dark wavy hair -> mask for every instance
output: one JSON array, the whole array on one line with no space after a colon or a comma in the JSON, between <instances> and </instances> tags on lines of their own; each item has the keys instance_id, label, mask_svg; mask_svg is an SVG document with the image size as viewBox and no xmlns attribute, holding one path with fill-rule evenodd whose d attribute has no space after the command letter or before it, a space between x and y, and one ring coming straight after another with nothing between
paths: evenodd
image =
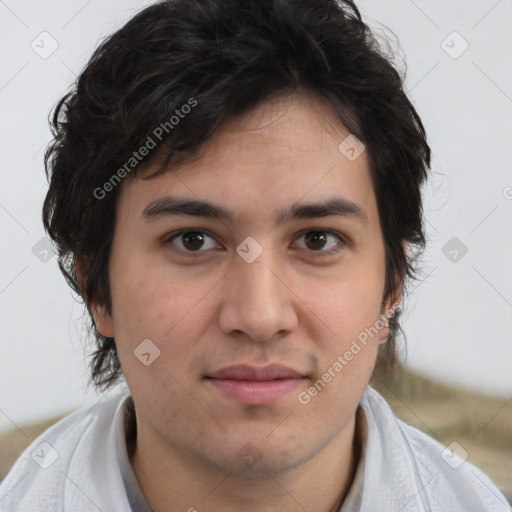
<instances>
[{"instance_id":1,"label":"dark wavy hair","mask_svg":"<svg viewBox=\"0 0 512 512\"><path fill-rule=\"evenodd\" d=\"M96 327L90 306L93 302L112 312L108 270L117 201L121 186L114 187L105 198L98 198L98 192L150 137L158 124L167 122L180 106L194 99L197 103L175 128L164 131L157 149L166 162L149 179L166 171L166 166L192 155L226 121L251 110L262 102L302 91L326 99L334 108L342 124L365 144L383 233L386 269L383 305L401 282L417 278L417 260L425 245L422 216L421 188L430 166L430 150L421 120L402 88L404 78L363 20L353 1L313 0L165 0L144 8L120 29L101 42L69 92L58 102L50 119L53 138L45 153L45 167L49 185L43 208L43 224L58 251L59 266L71 288L86 302L96 345L90 364L92 384L104 391L120 380L122 373L114 339L103 336ZM380 348L376 367L392 369L396 360L395 345L401 311L400 307L390 321L391 336ZM77 280L76 263L83 265L83 283ZM137 175L141 167L134 164L129 177ZM151 162L156 150L143 164Z\"/></svg>"}]
</instances>

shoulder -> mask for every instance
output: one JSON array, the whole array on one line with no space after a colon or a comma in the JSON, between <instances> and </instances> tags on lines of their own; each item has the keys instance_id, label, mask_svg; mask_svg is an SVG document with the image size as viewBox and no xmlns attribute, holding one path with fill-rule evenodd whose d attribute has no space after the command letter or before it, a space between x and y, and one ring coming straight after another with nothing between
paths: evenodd
<instances>
[{"instance_id":1,"label":"shoulder","mask_svg":"<svg viewBox=\"0 0 512 512\"><path fill-rule=\"evenodd\" d=\"M0 485L0 512L15 510L22 510L27 512L53 510L97 510L106 488L115 495L123 493L122 481L117 462L115 418L129 395L125 390L107 398L102 397L94 403L80 408L64 418L45 431L25 449Z\"/></svg>"},{"instance_id":2,"label":"shoulder","mask_svg":"<svg viewBox=\"0 0 512 512\"><path fill-rule=\"evenodd\" d=\"M506 499L488 477L479 469L453 451L428 435L398 419L382 396L368 386L361 401L368 429L367 452L365 458L365 491L369 504L375 499L366 484L380 487L380 493L387 494L386 498L390 504L397 505L408 505L404 510L417 511L424 510L437 511L506 512L512 510ZM370 457L375 461L375 457L380 457L379 463L371 462Z\"/></svg>"}]
</instances>

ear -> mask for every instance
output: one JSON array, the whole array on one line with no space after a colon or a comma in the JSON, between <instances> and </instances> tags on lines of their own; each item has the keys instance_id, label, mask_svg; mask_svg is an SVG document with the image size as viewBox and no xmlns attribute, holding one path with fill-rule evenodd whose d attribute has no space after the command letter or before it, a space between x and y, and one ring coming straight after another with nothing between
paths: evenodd
<instances>
[{"instance_id":1,"label":"ear","mask_svg":"<svg viewBox=\"0 0 512 512\"><path fill-rule=\"evenodd\" d=\"M396 287L394 292L385 302L383 310L381 314L381 318L385 326L381 330L379 334L379 341L384 342L390 335L389 320L393 315L400 304L402 299L403 281L400 281Z\"/></svg>"},{"instance_id":2,"label":"ear","mask_svg":"<svg viewBox=\"0 0 512 512\"><path fill-rule=\"evenodd\" d=\"M403 295L404 276L402 277L395 287L394 291L385 303L384 306L384 311L382 311L381 316L384 322L385 326L380 332L379 337L381 341L385 341L390 336L389 319L400 305ZM411 244L405 240L402 240L402 246L408 261L411 255Z\"/></svg>"},{"instance_id":3,"label":"ear","mask_svg":"<svg viewBox=\"0 0 512 512\"><path fill-rule=\"evenodd\" d=\"M106 311L105 307L97 305L96 303L87 303L87 306L94 319L94 321L99 332L106 337L114 337L114 333L112 317ZM75 265L75 270L82 294L85 298L85 286L86 282L85 265L83 261L76 260Z\"/></svg>"}]
</instances>

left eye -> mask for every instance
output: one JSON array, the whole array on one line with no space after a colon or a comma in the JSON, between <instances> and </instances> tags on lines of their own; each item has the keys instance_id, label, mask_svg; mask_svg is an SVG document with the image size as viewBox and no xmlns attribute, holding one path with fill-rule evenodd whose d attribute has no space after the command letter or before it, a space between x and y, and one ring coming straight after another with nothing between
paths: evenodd
<instances>
[{"instance_id":1,"label":"left eye","mask_svg":"<svg viewBox=\"0 0 512 512\"><path fill-rule=\"evenodd\" d=\"M176 233L167 239L167 243L172 243L178 246L181 251L190 253L197 252L204 252L215 247L215 242L213 237L205 231L199 230L189 230ZM311 252L317 252L329 254L337 251L336 246L344 243L343 239L335 233L327 230L317 229L311 229L299 235L299 239L304 237L307 246L299 248L307 249L311 249ZM328 245L329 238L339 241L333 244L326 251L324 246ZM204 242L209 239L212 241L209 244ZM180 244L175 244L174 240L180 241Z\"/></svg>"},{"instance_id":2,"label":"left eye","mask_svg":"<svg viewBox=\"0 0 512 512\"><path fill-rule=\"evenodd\" d=\"M310 246L305 248L312 248L314 252L320 252L325 254L329 254L335 252L340 249L335 248L338 245L343 244L343 240L340 236L333 232L321 229L312 229L314 230L309 230L301 235L299 238L305 237L306 244ZM338 240L338 244L331 245L331 247L327 250L323 250L326 244L329 237L334 238Z\"/></svg>"}]
</instances>

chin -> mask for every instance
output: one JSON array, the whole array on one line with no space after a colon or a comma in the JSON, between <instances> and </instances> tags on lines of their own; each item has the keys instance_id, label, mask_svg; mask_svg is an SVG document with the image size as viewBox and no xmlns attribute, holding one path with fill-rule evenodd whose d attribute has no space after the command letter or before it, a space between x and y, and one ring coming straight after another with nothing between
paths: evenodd
<instances>
[{"instance_id":1,"label":"chin","mask_svg":"<svg viewBox=\"0 0 512 512\"><path fill-rule=\"evenodd\" d=\"M230 439L223 453L203 453L202 462L207 464L214 469L240 477L249 477L276 476L291 470L309 460L320 450L322 446L313 446L309 447L298 445L295 435L287 443L280 439L274 439L273 443L263 436L259 439L255 436L246 436L245 439Z\"/></svg>"}]
</instances>

